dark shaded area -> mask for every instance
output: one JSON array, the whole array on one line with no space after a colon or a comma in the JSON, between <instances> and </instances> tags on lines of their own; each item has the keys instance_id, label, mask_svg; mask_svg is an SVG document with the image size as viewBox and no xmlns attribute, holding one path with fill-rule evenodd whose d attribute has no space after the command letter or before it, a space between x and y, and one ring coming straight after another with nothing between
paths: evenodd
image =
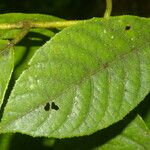
<instances>
[{"instance_id":1,"label":"dark shaded area","mask_svg":"<svg viewBox=\"0 0 150 150\"><path fill-rule=\"evenodd\" d=\"M149 17L150 15L150 1L148 0L113 0L113 15L133 15L142 16Z\"/></svg>"},{"instance_id":2,"label":"dark shaded area","mask_svg":"<svg viewBox=\"0 0 150 150\"><path fill-rule=\"evenodd\" d=\"M44 1L38 0L1 0L0 5L0 13L16 12L31 13L40 13L49 14L68 19L81 19L90 18L94 16L103 16L103 14L105 10L105 0L78 0L42 0ZM148 0L113 0L113 11L112 15L122 15L129 14L141 16L150 16L150 1Z\"/></svg>"},{"instance_id":3,"label":"dark shaded area","mask_svg":"<svg viewBox=\"0 0 150 150\"><path fill-rule=\"evenodd\" d=\"M43 146L43 138L33 138L29 136L20 134L14 134L14 136L11 142L10 143L10 150L53 150L49 147Z\"/></svg>"}]
</instances>

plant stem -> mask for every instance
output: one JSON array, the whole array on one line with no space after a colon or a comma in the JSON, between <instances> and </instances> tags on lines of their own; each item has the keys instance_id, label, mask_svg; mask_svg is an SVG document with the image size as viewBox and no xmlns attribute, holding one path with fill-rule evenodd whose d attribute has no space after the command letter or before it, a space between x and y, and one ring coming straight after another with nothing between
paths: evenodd
<instances>
[{"instance_id":1,"label":"plant stem","mask_svg":"<svg viewBox=\"0 0 150 150\"><path fill-rule=\"evenodd\" d=\"M79 23L77 22L81 22L81 20L72 20L70 21L64 21L48 22L26 22L12 23L8 23L0 24L0 29L19 29L25 27L25 24L27 24L31 27L29 28L63 28Z\"/></svg>"},{"instance_id":2,"label":"plant stem","mask_svg":"<svg viewBox=\"0 0 150 150\"><path fill-rule=\"evenodd\" d=\"M111 14L112 10L112 0L106 0L106 9L104 14L104 18L108 18Z\"/></svg>"},{"instance_id":3,"label":"plant stem","mask_svg":"<svg viewBox=\"0 0 150 150\"><path fill-rule=\"evenodd\" d=\"M11 41L11 44L15 45L16 44L20 42L28 33L30 29L30 26L23 28L22 31L17 35L19 36L15 36L17 37Z\"/></svg>"},{"instance_id":4,"label":"plant stem","mask_svg":"<svg viewBox=\"0 0 150 150\"><path fill-rule=\"evenodd\" d=\"M77 20L79 21L75 20L71 20L69 21L65 21L51 22L43 22L45 23L41 22L32 22L31 25L32 28L64 28L78 23L82 21L80 20L81 21Z\"/></svg>"}]
</instances>

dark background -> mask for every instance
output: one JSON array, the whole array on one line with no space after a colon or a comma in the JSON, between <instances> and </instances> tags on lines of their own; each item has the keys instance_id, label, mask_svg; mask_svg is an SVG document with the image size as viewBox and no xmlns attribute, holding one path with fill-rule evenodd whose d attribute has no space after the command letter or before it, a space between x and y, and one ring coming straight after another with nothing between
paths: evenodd
<instances>
[{"instance_id":1,"label":"dark background","mask_svg":"<svg viewBox=\"0 0 150 150\"><path fill-rule=\"evenodd\" d=\"M96 16L102 17L105 9L105 0L0 0L0 13L18 12L29 13L41 13L54 15L62 18L69 19L83 19L90 18ZM129 14L148 17L150 16L150 0L113 0L113 10L112 15L122 15Z\"/></svg>"}]
</instances>

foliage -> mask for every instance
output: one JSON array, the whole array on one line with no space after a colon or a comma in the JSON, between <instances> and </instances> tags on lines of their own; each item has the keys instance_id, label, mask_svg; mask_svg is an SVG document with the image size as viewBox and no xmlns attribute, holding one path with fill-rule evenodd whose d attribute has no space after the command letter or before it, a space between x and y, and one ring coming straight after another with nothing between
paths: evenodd
<instances>
[{"instance_id":1,"label":"foliage","mask_svg":"<svg viewBox=\"0 0 150 150\"><path fill-rule=\"evenodd\" d=\"M150 147L150 113L149 109L150 73L150 45L149 41L150 37L150 22L149 18L145 18L133 16L119 16L103 18L95 18L79 21L72 21L68 22L63 19L49 15L33 14L12 13L0 15L0 114L1 118L0 125L0 146L3 150L24 149L71 149L75 150L86 149L92 150L96 149L100 150L111 149L116 150L120 149L133 150L135 149L146 150ZM27 140L27 143L23 148L21 143ZM53 29L45 26L56 26ZM22 135L17 133L27 134Z\"/></svg>"}]
</instances>

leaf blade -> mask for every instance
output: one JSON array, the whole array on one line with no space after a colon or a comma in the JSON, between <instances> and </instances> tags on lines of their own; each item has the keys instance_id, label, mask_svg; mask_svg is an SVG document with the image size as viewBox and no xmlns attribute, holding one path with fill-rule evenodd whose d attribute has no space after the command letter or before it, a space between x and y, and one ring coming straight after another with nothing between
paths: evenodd
<instances>
[{"instance_id":1,"label":"leaf blade","mask_svg":"<svg viewBox=\"0 0 150 150\"><path fill-rule=\"evenodd\" d=\"M149 25L146 19L141 19L137 17L118 17L100 21L99 19L90 20L68 28L55 36L51 41L47 43L41 48L38 51L31 60L29 69L24 72L16 83L16 85L11 95L5 110L0 127L2 132L14 131L30 134L33 136L40 136L57 137L57 138L87 135L104 128L121 119L135 107L139 104L148 93L150 88L149 81L150 83L150 64L149 37L149 33L144 31ZM52 101L59 109L57 111L51 108L50 111L44 111L44 107L48 101L52 106ZM129 23L132 26L131 31L124 30ZM143 24L144 28L140 29L139 24ZM139 34L142 40L138 40ZM30 124L25 124L26 121Z\"/></svg>"}]
</instances>

